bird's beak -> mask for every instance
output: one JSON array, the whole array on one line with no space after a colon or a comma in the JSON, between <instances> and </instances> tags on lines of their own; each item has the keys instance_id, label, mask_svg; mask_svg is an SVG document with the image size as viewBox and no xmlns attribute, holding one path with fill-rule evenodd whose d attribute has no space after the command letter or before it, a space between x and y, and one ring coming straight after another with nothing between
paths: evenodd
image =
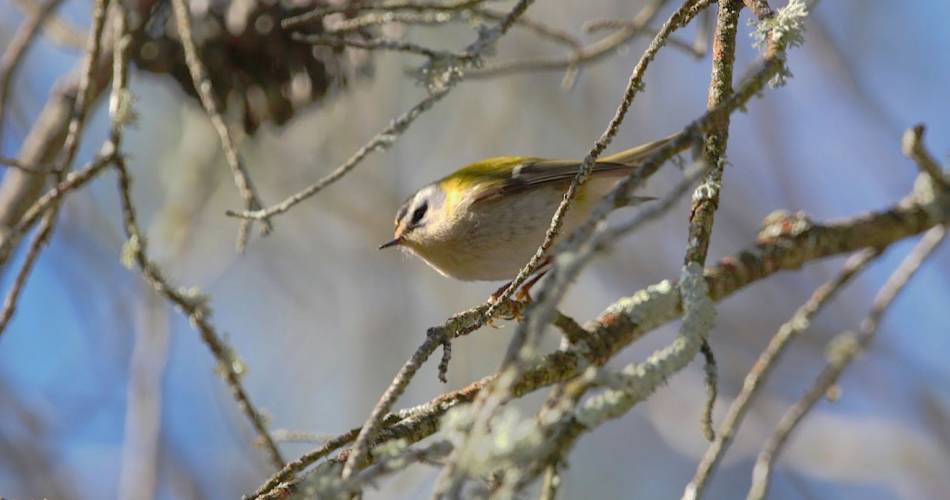
<instances>
[{"instance_id":1,"label":"bird's beak","mask_svg":"<svg viewBox=\"0 0 950 500\"><path fill-rule=\"evenodd\" d=\"M380 250L394 246L402 244L403 240L402 236L398 236L393 239L383 244L378 247Z\"/></svg>"}]
</instances>

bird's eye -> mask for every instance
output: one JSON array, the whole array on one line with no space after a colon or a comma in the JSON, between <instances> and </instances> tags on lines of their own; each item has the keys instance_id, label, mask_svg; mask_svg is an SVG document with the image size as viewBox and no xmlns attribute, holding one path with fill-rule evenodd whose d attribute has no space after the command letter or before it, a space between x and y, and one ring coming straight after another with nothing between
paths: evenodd
<instances>
[{"instance_id":1,"label":"bird's eye","mask_svg":"<svg viewBox=\"0 0 950 500\"><path fill-rule=\"evenodd\" d=\"M415 225L420 222L425 215L427 211L428 205L424 202L413 211L411 220L411 224Z\"/></svg>"}]
</instances>

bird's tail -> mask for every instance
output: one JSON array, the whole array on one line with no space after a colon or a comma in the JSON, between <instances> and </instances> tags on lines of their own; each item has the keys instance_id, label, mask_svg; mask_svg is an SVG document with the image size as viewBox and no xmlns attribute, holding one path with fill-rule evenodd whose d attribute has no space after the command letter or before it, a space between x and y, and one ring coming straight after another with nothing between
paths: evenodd
<instances>
[{"instance_id":1,"label":"bird's tail","mask_svg":"<svg viewBox=\"0 0 950 500\"><path fill-rule=\"evenodd\" d=\"M668 144L680 134L676 133L667 137L651 142L607 156L598 159L599 162L612 163L616 163L631 166L637 165L644 159Z\"/></svg>"}]
</instances>

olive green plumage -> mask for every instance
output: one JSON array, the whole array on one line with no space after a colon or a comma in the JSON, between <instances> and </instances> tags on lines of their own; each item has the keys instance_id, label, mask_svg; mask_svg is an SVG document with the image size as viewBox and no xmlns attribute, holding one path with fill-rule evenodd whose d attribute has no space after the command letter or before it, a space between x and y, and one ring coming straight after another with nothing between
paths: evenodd
<instances>
[{"instance_id":1,"label":"olive green plumage","mask_svg":"<svg viewBox=\"0 0 950 500\"><path fill-rule=\"evenodd\" d=\"M380 247L399 246L418 256L443 275L462 280L502 280L512 278L533 254L542 241L551 218L580 165L580 161L552 160L533 157L508 156L490 158L462 167L446 177L423 187L407 200L396 214L394 239ZM642 159L668 143L669 137L598 159L592 167L590 178L581 186L565 219L561 234L566 235L588 218L593 207L619 180L638 168Z\"/></svg>"}]
</instances>

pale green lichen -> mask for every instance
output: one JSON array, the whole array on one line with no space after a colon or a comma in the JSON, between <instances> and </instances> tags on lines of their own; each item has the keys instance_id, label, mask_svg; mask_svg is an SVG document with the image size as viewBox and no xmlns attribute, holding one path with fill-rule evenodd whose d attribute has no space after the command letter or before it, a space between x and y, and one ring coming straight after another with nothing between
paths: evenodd
<instances>
[{"instance_id":1,"label":"pale green lichen","mask_svg":"<svg viewBox=\"0 0 950 500\"><path fill-rule=\"evenodd\" d=\"M143 243L137 234L133 234L122 246L120 253L120 260L122 264L126 269L131 270L136 266L137 257L142 250L144 241Z\"/></svg>"},{"instance_id":2,"label":"pale green lichen","mask_svg":"<svg viewBox=\"0 0 950 500\"><path fill-rule=\"evenodd\" d=\"M190 287L179 287L176 293L201 315L206 315L210 313L210 306L209 308L210 297L206 294L202 293L198 287L194 286Z\"/></svg>"},{"instance_id":3,"label":"pale green lichen","mask_svg":"<svg viewBox=\"0 0 950 500\"><path fill-rule=\"evenodd\" d=\"M645 399L666 382L668 377L685 367L698 352L702 341L711 329L716 317L715 305L710 298L702 267L696 263L689 263L684 268L679 288L683 298L685 313L678 337L668 346L654 353L644 363L631 363L618 372L598 374L598 379L611 388L586 400L575 416L576 420L587 428L593 428L605 421L623 415L636 403Z\"/></svg>"},{"instance_id":4,"label":"pale green lichen","mask_svg":"<svg viewBox=\"0 0 950 500\"><path fill-rule=\"evenodd\" d=\"M373 455L380 460L388 460L393 459L401 455L409 445L409 442L405 439L395 439L397 440L388 441L381 444L373 449Z\"/></svg>"},{"instance_id":5,"label":"pale green lichen","mask_svg":"<svg viewBox=\"0 0 950 500\"><path fill-rule=\"evenodd\" d=\"M752 33L754 44L757 48L765 49L770 41L777 44L784 49L799 46L804 42L804 20L808 13L807 6L803 0L790 0L787 5L775 12L775 15L765 19L753 21L755 29Z\"/></svg>"},{"instance_id":6,"label":"pale green lichen","mask_svg":"<svg viewBox=\"0 0 950 500\"><path fill-rule=\"evenodd\" d=\"M114 122L120 126L134 125L138 118L137 114L134 109L136 99L133 93L127 89L120 89L111 94L109 105L109 112Z\"/></svg>"},{"instance_id":7,"label":"pale green lichen","mask_svg":"<svg viewBox=\"0 0 950 500\"><path fill-rule=\"evenodd\" d=\"M247 366L232 347L226 345L224 347L225 351L216 368L217 375L226 378L230 373L239 378L247 374Z\"/></svg>"},{"instance_id":8,"label":"pale green lichen","mask_svg":"<svg viewBox=\"0 0 950 500\"><path fill-rule=\"evenodd\" d=\"M860 348L860 343L856 335L852 332L845 332L837 336L830 341L826 349L826 357L830 363L837 365L845 362L856 355Z\"/></svg>"},{"instance_id":9,"label":"pale green lichen","mask_svg":"<svg viewBox=\"0 0 950 500\"><path fill-rule=\"evenodd\" d=\"M927 213L931 221L941 221L946 218L945 213L947 208L950 207L950 199L937 186L933 178L929 174L922 173L916 177L911 197L913 201L922 207Z\"/></svg>"},{"instance_id":10,"label":"pale green lichen","mask_svg":"<svg viewBox=\"0 0 950 500\"><path fill-rule=\"evenodd\" d=\"M631 296L621 299L610 306L602 316L622 315L645 331L657 327L675 317L677 313L676 309L679 301L679 295L669 280L665 280L638 291Z\"/></svg>"},{"instance_id":11,"label":"pale green lichen","mask_svg":"<svg viewBox=\"0 0 950 500\"><path fill-rule=\"evenodd\" d=\"M497 470L516 470L537 455L537 450L543 446L544 440L537 420L523 416L515 407L507 406L493 418L489 426L474 426L475 416L470 404L451 409L443 418L441 428L447 440L452 443L456 450L457 462L460 470L471 476L479 476L489 474Z\"/></svg>"},{"instance_id":12,"label":"pale green lichen","mask_svg":"<svg viewBox=\"0 0 950 500\"><path fill-rule=\"evenodd\" d=\"M786 6L780 9L772 16L763 20L753 20L754 29L752 33L753 45L763 50L771 44L778 48L777 57L784 59L787 48L799 46L804 42L804 19L808 14L807 6L803 0L790 0ZM770 83L774 88L784 85L789 77L794 76L783 62L782 67Z\"/></svg>"}]
</instances>

